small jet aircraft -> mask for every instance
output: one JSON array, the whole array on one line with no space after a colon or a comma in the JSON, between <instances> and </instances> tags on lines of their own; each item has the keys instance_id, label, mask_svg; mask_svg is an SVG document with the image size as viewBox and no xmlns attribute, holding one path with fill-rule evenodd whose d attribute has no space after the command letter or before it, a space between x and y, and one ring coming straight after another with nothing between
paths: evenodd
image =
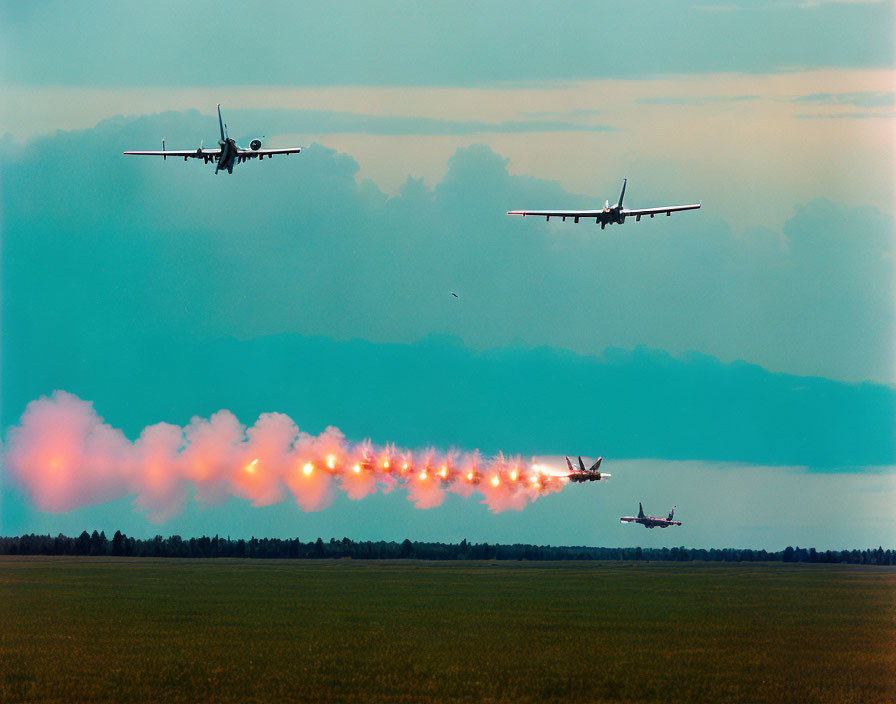
<instances>
[{"instance_id":1,"label":"small jet aircraft","mask_svg":"<svg viewBox=\"0 0 896 704\"><path fill-rule=\"evenodd\" d=\"M671 526L681 526L682 522L673 520L674 516L675 506L666 518L661 518L649 516L645 516L642 505L639 502L639 513L637 517L621 517L619 522L633 523L637 523L649 528L659 527L663 528Z\"/></svg>"},{"instance_id":2,"label":"small jet aircraft","mask_svg":"<svg viewBox=\"0 0 896 704\"><path fill-rule=\"evenodd\" d=\"M603 457L599 457L595 463L587 470L580 455L578 458L579 469L574 468L568 456L566 458L569 472L566 476L573 482L599 481L604 478L612 476L608 473L601 473L599 469Z\"/></svg>"},{"instance_id":3,"label":"small jet aircraft","mask_svg":"<svg viewBox=\"0 0 896 704\"><path fill-rule=\"evenodd\" d=\"M266 156L270 159L274 155L299 153L302 149L298 147L279 149L261 149L262 144L261 139L256 138L251 141L248 149L243 148L236 144L235 140L229 138L227 127L223 122L220 103L217 107L219 120L220 134L219 149L203 149L202 142L197 150L166 150L164 137L161 151L125 151L124 155L138 155L161 156L166 160L168 156L177 157L183 157L185 161L190 158L203 159L205 163L216 162L215 174L221 170L225 170L232 175L233 166L255 158L262 159Z\"/></svg>"},{"instance_id":4,"label":"small jet aircraft","mask_svg":"<svg viewBox=\"0 0 896 704\"><path fill-rule=\"evenodd\" d=\"M665 213L668 217L673 212L700 208L702 203L695 204L631 210L623 208L623 201L627 180L624 178L622 188L617 203L611 207L606 199L604 209L598 210L530 210L508 211L507 215L514 215L546 217L547 222L552 217L561 217L564 222L569 217L573 218L575 223L578 223L580 218L596 218L596 224L600 224L603 230L607 224L623 224L626 217L633 217L639 222L642 216L648 215L652 218L658 214Z\"/></svg>"}]
</instances>

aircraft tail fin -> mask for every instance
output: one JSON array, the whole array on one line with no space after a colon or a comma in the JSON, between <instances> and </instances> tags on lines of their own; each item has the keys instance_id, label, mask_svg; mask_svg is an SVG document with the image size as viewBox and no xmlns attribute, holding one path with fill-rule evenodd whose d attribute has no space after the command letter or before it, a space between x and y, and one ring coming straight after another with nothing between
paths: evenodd
<instances>
[{"instance_id":1,"label":"aircraft tail fin","mask_svg":"<svg viewBox=\"0 0 896 704\"><path fill-rule=\"evenodd\" d=\"M622 207L623 201L626 187L627 179L624 179L619 197L616 206Z\"/></svg>"},{"instance_id":2,"label":"aircraft tail fin","mask_svg":"<svg viewBox=\"0 0 896 704\"><path fill-rule=\"evenodd\" d=\"M586 470L583 460L581 456L578 457L578 462L580 471L585 472Z\"/></svg>"},{"instance_id":3,"label":"aircraft tail fin","mask_svg":"<svg viewBox=\"0 0 896 704\"><path fill-rule=\"evenodd\" d=\"M595 463L593 464L589 470L590 472L594 472L599 470L602 461L602 457L599 457Z\"/></svg>"},{"instance_id":4,"label":"aircraft tail fin","mask_svg":"<svg viewBox=\"0 0 896 704\"><path fill-rule=\"evenodd\" d=\"M674 518L674 512L676 507L674 505L673 507L669 514L667 518L667 520L672 521Z\"/></svg>"},{"instance_id":5,"label":"aircraft tail fin","mask_svg":"<svg viewBox=\"0 0 896 704\"><path fill-rule=\"evenodd\" d=\"M570 472L574 472L575 471L573 466L568 456L566 456L567 465Z\"/></svg>"},{"instance_id":6,"label":"aircraft tail fin","mask_svg":"<svg viewBox=\"0 0 896 704\"><path fill-rule=\"evenodd\" d=\"M225 129L221 113L221 107L219 103L217 106L221 139L222 142L226 141L227 138L225 133Z\"/></svg>"},{"instance_id":7,"label":"aircraft tail fin","mask_svg":"<svg viewBox=\"0 0 896 704\"><path fill-rule=\"evenodd\" d=\"M644 516L643 508L641 503L639 501L639 511L638 518L643 518Z\"/></svg>"}]
</instances>

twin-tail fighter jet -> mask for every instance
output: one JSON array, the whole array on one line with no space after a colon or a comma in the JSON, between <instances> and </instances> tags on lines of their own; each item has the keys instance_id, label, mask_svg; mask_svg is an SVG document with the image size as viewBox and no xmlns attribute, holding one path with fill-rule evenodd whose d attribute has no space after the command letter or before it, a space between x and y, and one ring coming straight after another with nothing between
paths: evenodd
<instances>
[{"instance_id":1,"label":"twin-tail fighter jet","mask_svg":"<svg viewBox=\"0 0 896 704\"><path fill-rule=\"evenodd\" d=\"M574 468L568 456L566 458L569 472L566 476L573 482L584 482L597 481L612 476L608 473L601 473L599 469L603 458L599 457L595 463L587 470L581 456L578 457L579 469Z\"/></svg>"},{"instance_id":2,"label":"twin-tail fighter jet","mask_svg":"<svg viewBox=\"0 0 896 704\"><path fill-rule=\"evenodd\" d=\"M642 216L649 215L652 219L655 215L665 213L668 217L673 212L700 208L702 204L681 205L642 209L623 209L623 201L627 180L624 179L622 187L617 203L611 207L606 199L604 209L596 210L530 210L508 211L508 215L536 216L545 217L547 222L553 217L560 217L564 221L568 218L573 218L575 223L579 222L580 218L595 218L596 224L600 224L603 230L607 224L623 224L627 217L633 217L639 222Z\"/></svg>"},{"instance_id":3,"label":"twin-tail fighter jet","mask_svg":"<svg viewBox=\"0 0 896 704\"><path fill-rule=\"evenodd\" d=\"M185 161L190 158L203 159L205 163L216 162L215 174L224 169L231 175L235 165L254 158L263 159L266 155L270 160L274 155L298 153L302 150L298 147L279 149L262 149L261 139L256 138L251 140L248 149L240 147L228 134L227 126L223 122L220 103L217 107L219 120L220 134L219 148L213 149L204 149L201 141L199 148L195 150L166 150L164 137L161 151L125 151L124 155L138 155L161 156L166 160L168 156L177 157L183 157Z\"/></svg>"},{"instance_id":4,"label":"twin-tail fighter jet","mask_svg":"<svg viewBox=\"0 0 896 704\"><path fill-rule=\"evenodd\" d=\"M632 523L637 523L643 525L648 528L658 527L663 528L671 526L681 526L682 522L673 520L674 516L675 506L666 518L662 518L649 516L645 516L642 505L639 502L639 513L637 517L621 517L619 522Z\"/></svg>"}]
</instances>

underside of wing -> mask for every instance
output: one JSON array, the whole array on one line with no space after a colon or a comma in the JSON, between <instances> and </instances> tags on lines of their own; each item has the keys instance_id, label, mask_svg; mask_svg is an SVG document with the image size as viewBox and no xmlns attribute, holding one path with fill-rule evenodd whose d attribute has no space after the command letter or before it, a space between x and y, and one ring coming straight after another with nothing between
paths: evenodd
<instances>
[{"instance_id":1,"label":"underside of wing","mask_svg":"<svg viewBox=\"0 0 896 704\"><path fill-rule=\"evenodd\" d=\"M623 209L622 214L626 217L638 217L646 215L669 214L673 212L700 208L702 204L698 204L670 206L655 208L629 210Z\"/></svg>"},{"instance_id":2,"label":"underside of wing","mask_svg":"<svg viewBox=\"0 0 896 704\"><path fill-rule=\"evenodd\" d=\"M572 218L577 222L579 218L599 217L603 211L599 210L522 210L518 211L508 211L507 215L516 215L529 216L544 217L549 220L551 217Z\"/></svg>"},{"instance_id":3,"label":"underside of wing","mask_svg":"<svg viewBox=\"0 0 896 704\"><path fill-rule=\"evenodd\" d=\"M271 158L275 155L288 154L296 154L301 152L301 148L295 147L296 148L272 149L260 149L256 150L248 149L243 149L239 150L238 156L243 159L262 158L266 157Z\"/></svg>"},{"instance_id":4,"label":"underside of wing","mask_svg":"<svg viewBox=\"0 0 896 704\"><path fill-rule=\"evenodd\" d=\"M222 151L219 149L204 149L200 150L167 150L145 151L128 151L122 152L126 155L139 155L156 156L173 157L196 158L202 158L218 156Z\"/></svg>"}]
</instances>

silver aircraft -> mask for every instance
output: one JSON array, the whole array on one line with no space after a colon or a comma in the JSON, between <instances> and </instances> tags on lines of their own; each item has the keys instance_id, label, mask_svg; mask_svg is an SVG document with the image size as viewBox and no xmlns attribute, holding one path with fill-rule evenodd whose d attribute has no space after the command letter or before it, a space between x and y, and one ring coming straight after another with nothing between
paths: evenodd
<instances>
[{"instance_id":1,"label":"silver aircraft","mask_svg":"<svg viewBox=\"0 0 896 704\"><path fill-rule=\"evenodd\" d=\"M222 118L220 103L217 107L221 139L218 143L219 147L214 149L204 149L201 141L199 148L195 150L166 150L164 137L161 151L125 151L124 155L138 155L161 156L166 160L168 156L177 157L183 157L185 161L190 158L203 159L205 163L216 162L215 174L222 170L232 173L234 166L254 158L263 159L266 155L270 160L274 155L298 153L302 150L298 147L279 149L262 149L261 139L256 138L251 140L248 149L243 148L236 144L235 140L229 137L227 127Z\"/></svg>"},{"instance_id":2,"label":"silver aircraft","mask_svg":"<svg viewBox=\"0 0 896 704\"><path fill-rule=\"evenodd\" d=\"M546 217L547 222L552 217L560 217L564 221L568 218L573 218L575 223L578 223L580 218L590 219L595 218L596 224L600 224L603 230L607 224L623 224L627 217L633 217L639 222L642 216L649 215L652 219L655 215L665 213L668 217L673 212L700 208L702 203L687 205L670 206L642 209L623 209L623 201L627 180L624 179L618 202L611 207L606 199L604 209L596 210L530 210L508 211L507 215L514 215Z\"/></svg>"},{"instance_id":3,"label":"silver aircraft","mask_svg":"<svg viewBox=\"0 0 896 704\"><path fill-rule=\"evenodd\" d=\"M674 506L666 518L655 517L651 516L646 516L640 503L639 504L639 513L637 517L621 517L620 522L641 524L650 529L657 527L663 528L671 526L681 526L682 522L674 520L674 514L675 508Z\"/></svg>"}]
</instances>

